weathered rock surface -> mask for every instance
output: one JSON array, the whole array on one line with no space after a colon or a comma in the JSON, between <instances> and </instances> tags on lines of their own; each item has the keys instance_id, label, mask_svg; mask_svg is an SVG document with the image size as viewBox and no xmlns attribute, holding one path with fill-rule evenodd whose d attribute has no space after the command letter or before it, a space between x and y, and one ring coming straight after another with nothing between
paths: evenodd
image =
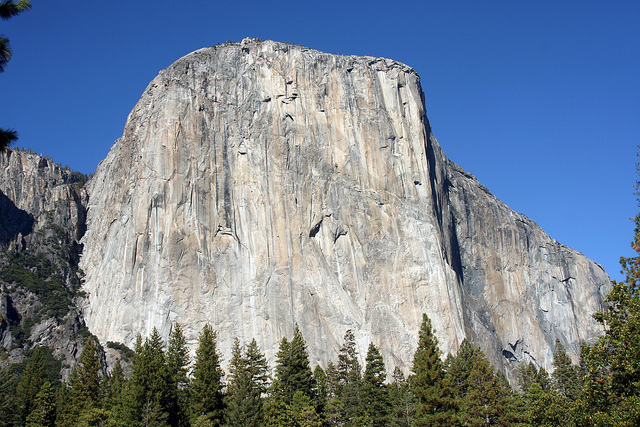
<instances>
[{"instance_id":1,"label":"weathered rock surface","mask_svg":"<svg viewBox=\"0 0 640 427\"><path fill-rule=\"evenodd\" d=\"M82 315L73 303L73 296L80 284L77 268L78 259L81 248L78 241L85 232L86 214L86 194L78 187L78 175L46 158L22 150L10 150L0 155L0 364L20 362L24 357L24 350L39 346L46 346L52 349L53 356L64 361L63 377L67 377L82 345L83 337L78 334L83 328L86 332ZM6 268L12 265L33 273L38 283L32 283L30 289L19 282L4 280ZM33 259L46 263L49 273L38 273L39 265L33 264ZM19 261L29 257L30 266L21 265Z\"/></svg>"},{"instance_id":2,"label":"weathered rock surface","mask_svg":"<svg viewBox=\"0 0 640 427\"><path fill-rule=\"evenodd\" d=\"M430 316L444 352L455 351L464 337L483 348L492 361L510 372L519 360L534 360L549 370L554 341L558 337L575 357L580 341L593 339L600 330L590 315L601 307L609 280L600 266L547 236L533 221L507 208L472 176L447 159L430 130L418 75L412 68L389 59L332 55L301 47L272 42L247 42L202 49L175 62L152 81L129 116L124 132L89 182L88 226L81 266L86 274L87 303L84 312L88 327L103 341L119 341L131 346L137 334L147 335L156 326L166 337L175 321L183 326L192 346L205 322L216 328L223 356L228 360L233 337L256 340L272 361L282 336L291 337L296 322L306 338L313 365L334 359L346 329L353 330L363 358L370 340L380 347L387 363L409 369L423 312Z\"/></svg>"}]
</instances>

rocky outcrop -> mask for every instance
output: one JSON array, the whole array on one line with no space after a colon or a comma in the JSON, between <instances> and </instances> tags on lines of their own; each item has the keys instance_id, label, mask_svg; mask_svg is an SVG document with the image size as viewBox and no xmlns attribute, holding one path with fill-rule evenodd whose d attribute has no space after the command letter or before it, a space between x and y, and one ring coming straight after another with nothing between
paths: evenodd
<instances>
[{"instance_id":1,"label":"rocky outcrop","mask_svg":"<svg viewBox=\"0 0 640 427\"><path fill-rule=\"evenodd\" d=\"M466 336L508 373L521 360L532 360L549 370L555 338L560 339L575 357L581 340L590 340L600 331L590 314L600 308L609 280L601 267L546 235L535 223L505 206L474 178L446 158L430 130L418 74L410 67L389 59L332 55L299 46L246 40L240 43L199 50L175 62L152 81L127 119L123 136L115 143L89 183L88 226L81 266L87 275L84 290L89 294L84 312L89 329L103 341L133 343L137 334L147 335L156 326L166 337L175 321L181 323L192 346L205 322L218 330L219 346L228 361L233 338L255 339L272 361L282 336L290 337L297 322L307 341L313 365L334 359L346 330L353 328L362 358L370 341L379 346L387 364L408 369L416 346L421 314L426 312L432 320L443 352L455 351Z\"/></svg>"},{"instance_id":2,"label":"rocky outcrop","mask_svg":"<svg viewBox=\"0 0 640 427\"><path fill-rule=\"evenodd\" d=\"M81 248L79 241L85 230L86 209L86 195L79 186L86 177L62 167L51 160L23 150L8 150L0 156L0 364L20 362L24 357L24 351L37 346L45 346L51 348L53 356L64 361L63 377L68 376L84 337L88 333L80 311L76 308L73 300L80 285L81 273L77 268Z\"/></svg>"},{"instance_id":3,"label":"rocky outcrop","mask_svg":"<svg viewBox=\"0 0 640 427\"><path fill-rule=\"evenodd\" d=\"M3 243L13 240L20 234L24 236L53 225L60 227L75 240L79 240L84 234L86 201L81 200L87 195L81 192L77 185L80 175L55 163L50 159L23 150L9 150L0 155L0 206L3 214L0 218L0 237Z\"/></svg>"}]
</instances>

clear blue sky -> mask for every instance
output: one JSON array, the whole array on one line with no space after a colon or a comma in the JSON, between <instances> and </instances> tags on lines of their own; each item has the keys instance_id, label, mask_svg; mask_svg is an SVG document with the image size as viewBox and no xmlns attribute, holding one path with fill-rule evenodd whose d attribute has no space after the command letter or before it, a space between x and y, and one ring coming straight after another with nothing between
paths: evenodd
<instances>
[{"instance_id":1,"label":"clear blue sky","mask_svg":"<svg viewBox=\"0 0 640 427\"><path fill-rule=\"evenodd\" d=\"M636 155L640 132L640 1L378 1L266 1L32 0L33 9L7 21L0 21L0 32L9 37L15 54L0 77L0 126L15 128L21 137L16 145L49 155L56 161L91 174L123 130L126 117L149 82L163 69L192 50L250 36L300 44L327 52L388 57L410 64L421 76L431 126L448 157L473 174L510 207L534 219L550 236L601 263L613 278L619 279L619 255L633 255L629 245L633 231L631 219L638 209L634 193Z\"/></svg>"}]
</instances>

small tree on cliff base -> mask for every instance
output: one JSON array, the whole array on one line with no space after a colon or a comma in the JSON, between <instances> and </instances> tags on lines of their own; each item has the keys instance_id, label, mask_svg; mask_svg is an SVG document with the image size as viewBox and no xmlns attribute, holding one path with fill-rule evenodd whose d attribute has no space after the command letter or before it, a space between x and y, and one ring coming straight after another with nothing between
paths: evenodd
<instances>
[{"instance_id":1,"label":"small tree on cliff base","mask_svg":"<svg viewBox=\"0 0 640 427\"><path fill-rule=\"evenodd\" d=\"M243 355L239 341L236 337L232 350L232 358L229 365L230 376L225 400L227 425L231 427L255 427L263 425L263 395L267 392L269 379L268 374L268 365L265 357L260 350L254 338L251 342Z\"/></svg>"},{"instance_id":2,"label":"small tree on cliff base","mask_svg":"<svg viewBox=\"0 0 640 427\"><path fill-rule=\"evenodd\" d=\"M386 376L386 372L383 358L378 349L373 343L370 343L366 357L366 363L364 375L362 381L362 411L367 414L371 422L370 426L388 426L390 422L390 403L388 390L384 383Z\"/></svg>"},{"instance_id":3,"label":"small tree on cliff base","mask_svg":"<svg viewBox=\"0 0 640 427\"><path fill-rule=\"evenodd\" d=\"M436 426L441 425L454 426L459 424L456 415L456 406L454 397L445 379L445 374L443 364L440 358L440 352L437 339L432 329L430 320L427 315L423 313L423 321L419 333L418 347L415 353L412 368L413 375L410 379L412 390L416 398L416 411L414 421L415 426Z\"/></svg>"},{"instance_id":4,"label":"small tree on cliff base","mask_svg":"<svg viewBox=\"0 0 640 427\"><path fill-rule=\"evenodd\" d=\"M199 336L199 345L196 351L195 365L193 371L193 378L190 389L191 393L190 400L192 421L207 419L214 425L221 425L223 417L223 386L222 379L224 374L220 366L220 356L217 349L216 338L216 334L208 323L204 327Z\"/></svg>"}]
</instances>

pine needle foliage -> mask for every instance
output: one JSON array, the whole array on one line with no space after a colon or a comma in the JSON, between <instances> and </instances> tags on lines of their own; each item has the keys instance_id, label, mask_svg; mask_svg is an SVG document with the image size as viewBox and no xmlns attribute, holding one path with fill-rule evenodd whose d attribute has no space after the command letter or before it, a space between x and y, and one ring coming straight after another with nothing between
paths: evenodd
<instances>
[{"instance_id":1,"label":"pine needle foliage","mask_svg":"<svg viewBox=\"0 0 640 427\"><path fill-rule=\"evenodd\" d=\"M416 399L416 411L413 425L420 426L434 426L443 425L454 426L459 424L456 415L456 403L452 392L445 379L445 373L443 364L440 358L441 353L438 347L438 342L431 325L431 321L426 314L423 314L423 321L419 332L418 347L414 355L412 368L411 387Z\"/></svg>"},{"instance_id":2,"label":"pine needle foliage","mask_svg":"<svg viewBox=\"0 0 640 427\"><path fill-rule=\"evenodd\" d=\"M199 343L196 353L195 364L192 374L193 378L191 383L190 396L190 415L193 423L194 422L204 416L213 425L221 425L223 421L223 379L224 373L221 368L220 363L221 357L218 352L216 343L217 335L210 325L208 324L203 327L199 337Z\"/></svg>"}]
</instances>

